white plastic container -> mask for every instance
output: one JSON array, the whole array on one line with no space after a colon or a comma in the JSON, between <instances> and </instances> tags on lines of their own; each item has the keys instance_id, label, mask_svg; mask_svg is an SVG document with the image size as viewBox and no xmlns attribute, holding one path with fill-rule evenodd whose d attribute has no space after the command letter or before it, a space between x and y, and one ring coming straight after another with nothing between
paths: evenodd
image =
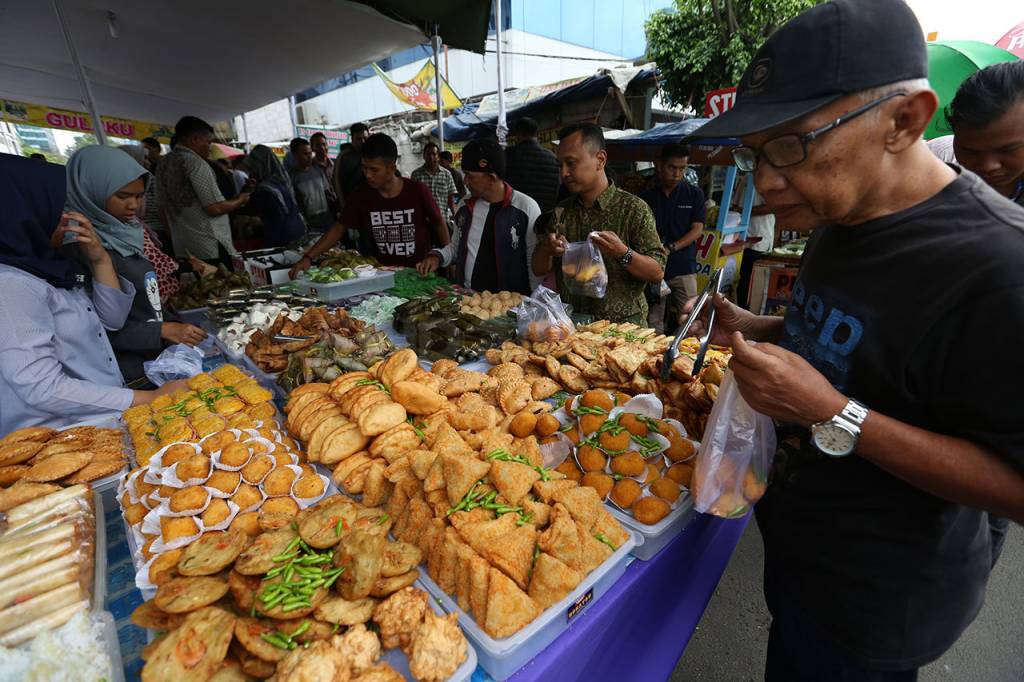
<instances>
[{"instance_id":1,"label":"white plastic container","mask_svg":"<svg viewBox=\"0 0 1024 682\"><path fill-rule=\"evenodd\" d=\"M94 575L92 608L95 613L104 610L107 588L107 557L106 524L101 492L93 487L93 494L95 517L95 540L94 563ZM114 642L118 641L115 634Z\"/></svg>"},{"instance_id":2,"label":"white plastic container","mask_svg":"<svg viewBox=\"0 0 1024 682\"><path fill-rule=\"evenodd\" d=\"M496 680L505 680L535 657L558 637L571 623L585 614L586 610L608 590L623 574L630 560L630 555L639 539L632 532L629 539L599 567L593 571L567 596L557 604L549 608L519 632L506 638L496 639L485 633L472 617L459 608L453 598L442 590L421 567L421 577L418 584L440 602L444 611L457 613L460 624L468 639L475 648L480 665Z\"/></svg>"},{"instance_id":3,"label":"white plastic container","mask_svg":"<svg viewBox=\"0 0 1024 682\"><path fill-rule=\"evenodd\" d=\"M101 610L95 610L92 615L100 620L102 624L104 633L104 640L111 665L111 678L110 682L125 682L123 664L115 619L110 612Z\"/></svg>"},{"instance_id":4,"label":"white plastic container","mask_svg":"<svg viewBox=\"0 0 1024 682\"><path fill-rule=\"evenodd\" d=\"M639 522L629 513L623 511L611 504L605 503L606 507L621 524L640 536L641 542L634 548L632 555L638 559L644 561L650 560L654 556L686 527L696 514L693 508L693 503L688 491L683 491L675 507L664 519L653 525L647 525Z\"/></svg>"},{"instance_id":5,"label":"white plastic container","mask_svg":"<svg viewBox=\"0 0 1024 682\"><path fill-rule=\"evenodd\" d=\"M303 294L313 296L324 302L330 302L365 294L381 291L393 288L395 284L395 272L382 270L370 277L357 277L339 282L320 283L301 278L295 281L295 290Z\"/></svg>"}]
</instances>

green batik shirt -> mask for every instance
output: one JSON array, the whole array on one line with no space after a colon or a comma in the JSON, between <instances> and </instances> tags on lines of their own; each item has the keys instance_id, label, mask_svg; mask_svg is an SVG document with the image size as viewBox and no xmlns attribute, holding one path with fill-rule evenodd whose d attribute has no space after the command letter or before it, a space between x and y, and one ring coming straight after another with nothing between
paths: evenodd
<instances>
[{"instance_id":1,"label":"green batik shirt","mask_svg":"<svg viewBox=\"0 0 1024 682\"><path fill-rule=\"evenodd\" d=\"M652 258L664 269L666 258L651 209L642 199L611 184L588 209L580 199L575 196L561 202L551 216L544 229L546 233L560 231L569 242L583 242L591 232L614 231L624 244L635 252ZM620 262L601 253L608 272L608 285L605 297L601 299L568 294L563 284L560 258L554 261L558 290L564 302L570 303L575 313L592 316L596 320L604 319L620 323L633 323L646 327L648 307L644 294L646 283L632 276ZM561 209L560 221L556 216Z\"/></svg>"}]
</instances>

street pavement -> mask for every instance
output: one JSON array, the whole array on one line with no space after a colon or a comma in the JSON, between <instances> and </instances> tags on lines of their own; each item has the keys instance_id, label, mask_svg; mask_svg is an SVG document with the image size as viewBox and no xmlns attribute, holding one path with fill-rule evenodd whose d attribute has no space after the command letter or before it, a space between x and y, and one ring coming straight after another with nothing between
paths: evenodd
<instances>
[{"instance_id":1,"label":"street pavement","mask_svg":"<svg viewBox=\"0 0 1024 682\"><path fill-rule=\"evenodd\" d=\"M763 544L755 522L751 520L684 654L671 677L671 682L750 682L762 680L770 618L762 594ZM922 669L919 682L1024 682L1024 657L1020 651L1024 640L1024 529L1012 524L1001 558L990 578L985 604L980 614L955 645L940 659Z\"/></svg>"}]
</instances>

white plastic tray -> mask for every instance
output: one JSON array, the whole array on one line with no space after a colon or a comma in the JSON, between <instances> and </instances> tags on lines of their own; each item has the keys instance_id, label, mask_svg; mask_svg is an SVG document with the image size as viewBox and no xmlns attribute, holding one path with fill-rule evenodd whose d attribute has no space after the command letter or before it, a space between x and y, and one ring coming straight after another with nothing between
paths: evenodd
<instances>
[{"instance_id":1,"label":"white plastic tray","mask_svg":"<svg viewBox=\"0 0 1024 682\"><path fill-rule=\"evenodd\" d=\"M381 291L393 288L395 284L395 272L382 270L369 277L358 277L339 282L320 283L301 278L294 282L295 290L303 294L313 296L324 302L331 302L359 295Z\"/></svg>"},{"instance_id":2,"label":"white plastic tray","mask_svg":"<svg viewBox=\"0 0 1024 682\"><path fill-rule=\"evenodd\" d=\"M123 664L117 632L117 628L115 620L113 616L110 612L101 610L95 610L92 615L98 618L102 623L104 634L104 641L111 665L111 678L110 682L125 682Z\"/></svg>"},{"instance_id":3,"label":"white plastic tray","mask_svg":"<svg viewBox=\"0 0 1024 682\"><path fill-rule=\"evenodd\" d=\"M494 639L480 628L472 617L457 606L456 602L435 583L421 565L419 585L440 602L444 611L457 613L461 625L467 637L476 649L480 665L496 680L505 680L540 653L578 618L622 576L630 560L630 555L639 539L632 532L629 537L618 550L601 565L585 577L575 589L558 603L549 608L519 632L503 639Z\"/></svg>"},{"instance_id":4,"label":"white plastic tray","mask_svg":"<svg viewBox=\"0 0 1024 682\"><path fill-rule=\"evenodd\" d=\"M693 510L693 503L688 491L683 491L676 506L664 519L653 525L642 524L629 513L621 510L613 505L606 502L605 506L620 523L640 536L641 541L634 549L632 553L638 560L647 561L653 557L686 527L689 522L696 514Z\"/></svg>"},{"instance_id":5,"label":"white plastic tray","mask_svg":"<svg viewBox=\"0 0 1024 682\"><path fill-rule=\"evenodd\" d=\"M104 610L107 588L107 552L105 511L102 500L102 493L93 487L93 494L95 517L94 574L92 608L94 613ZM118 641L115 632L114 641Z\"/></svg>"}]
</instances>

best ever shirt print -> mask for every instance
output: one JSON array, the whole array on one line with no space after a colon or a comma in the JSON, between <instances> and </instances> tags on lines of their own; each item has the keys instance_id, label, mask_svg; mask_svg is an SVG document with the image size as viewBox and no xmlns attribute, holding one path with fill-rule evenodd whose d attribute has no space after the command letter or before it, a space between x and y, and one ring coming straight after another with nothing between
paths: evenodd
<instances>
[{"instance_id":1,"label":"best ever shirt print","mask_svg":"<svg viewBox=\"0 0 1024 682\"><path fill-rule=\"evenodd\" d=\"M416 251L416 208L388 211L369 211L371 231L379 252L383 254L398 256L413 256Z\"/></svg>"}]
</instances>

